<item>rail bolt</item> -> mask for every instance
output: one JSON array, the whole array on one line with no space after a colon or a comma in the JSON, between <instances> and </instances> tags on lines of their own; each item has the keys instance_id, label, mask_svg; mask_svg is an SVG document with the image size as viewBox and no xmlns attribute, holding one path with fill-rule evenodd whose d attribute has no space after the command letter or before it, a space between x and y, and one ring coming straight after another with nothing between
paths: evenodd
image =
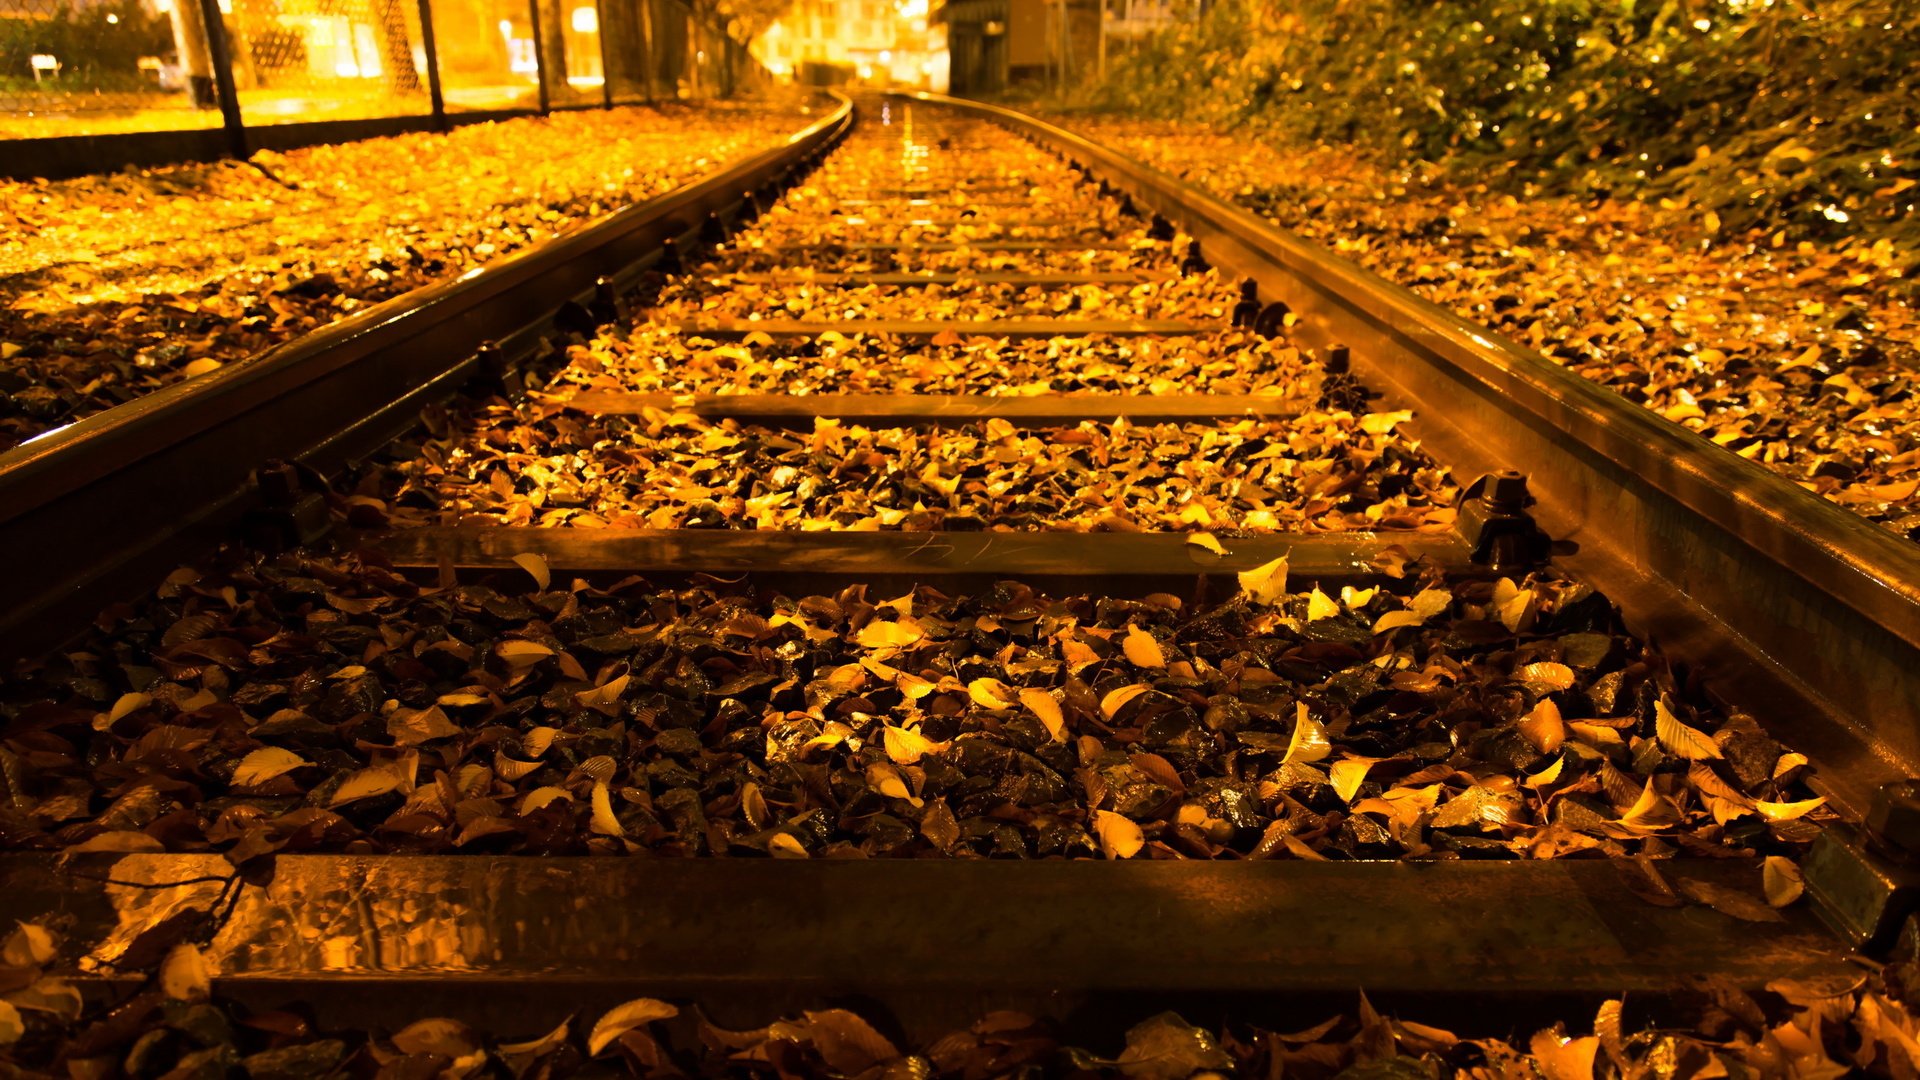
<instances>
[{"instance_id":1,"label":"rail bolt","mask_svg":"<svg viewBox=\"0 0 1920 1080\"><path fill-rule=\"evenodd\" d=\"M1482 476L1461 493L1456 529L1470 550L1473 561L1497 570L1528 569L1544 563L1550 553L1550 539L1537 526L1525 508L1531 503L1525 475L1511 469Z\"/></svg>"},{"instance_id":2,"label":"rail bolt","mask_svg":"<svg viewBox=\"0 0 1920 1080\"><path fill-rule=\"evenodd\" d=\"M1870 841L1890 856L1911 861L1920 856L1920 780L1909 779L1883 784L1875 791L1864 824Z\"/></svg>"}]
</instances>

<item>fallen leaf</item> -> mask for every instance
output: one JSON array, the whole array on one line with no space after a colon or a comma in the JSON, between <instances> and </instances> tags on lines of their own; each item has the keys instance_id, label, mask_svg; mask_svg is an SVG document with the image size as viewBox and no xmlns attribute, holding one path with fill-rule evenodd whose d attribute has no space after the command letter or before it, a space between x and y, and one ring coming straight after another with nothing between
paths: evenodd
<instances>
[{"instance_id":1,"label":"fallen leaf","mask_svg":"<svg viewBox=\"0 0 1920 1080\"><path fill-rule=\"evenodd\" d=\"M1799 866L1786 856L1773 855L1766 857L1763 863L1763 887L1768 903L1775 908L1783 908L1792 904L1804 894L1804 883Z\"/></svg>"},{"instance_id":2,"label":"fallen leaf","mask_svg":"<svg viewBox=\"0 0 1920 1080\"><path fill-rule=\"evenodd\" d=\"M1137 667L1152 669L1162 669L1166 667L1166 660L1160 645L1152 635L1140 629L1137 625L1129 624L1123 643L1123 650L1128 660Z\"/></svg>"},{"instance_id":3,"label":"fallen leaf","mask_svg":"<svg viewBox=\"0 0 1920 1080\"><path fill-rule=\"evenodd\" d=\"M674 1018L679 1015L679 1008L654 998L638 998L615 1007L604 1014L592 1029L588 1039L589 1057L596 1057L622 1035L656 1021Z\"/></svg>"},{"instance_id":4,"label":"fallen leaf","mask_svg":"<svg viewBox=\"0 0 1920 1080\"><path fill-rule=\"evenodd\" d=\"M513 556L512 561L528 573L533 579L539 591L547 591L551 585L551 575L546 558L536 553L521 553Z\"/></svg>"},{"instance_id":5,"label":"fallen leaf","mask_svg":"<svg viewBox=\"0 0 1920 1080\"><path fill-rule=\"evenodd\" d=\"M1109 859L1122 859L1131 858L1141 850L1145 842L1144 833L1139 825L1123 815L1105 810L1095 810L1095 830L1104 851Z\"/></svg>"}]
</instances>

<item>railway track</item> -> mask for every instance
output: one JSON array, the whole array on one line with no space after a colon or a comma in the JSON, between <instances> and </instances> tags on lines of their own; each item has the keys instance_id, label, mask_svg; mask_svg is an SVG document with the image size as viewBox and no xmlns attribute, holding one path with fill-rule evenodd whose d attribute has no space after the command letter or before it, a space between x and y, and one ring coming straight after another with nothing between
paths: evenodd
<instances>
[{"instance_id":1,"label":"railway track","mask_svg":"<svg viewBox=\"0 0 1920 1080\"><path fill-rule=\"evenodd\" d=\"M219 373L98 416L0 457L0 552L17 574L0 635L11 655L49 657L9 683L3 915L57 915L88 993L125 993L145 975L97 963L200 932L221 994L258 1005L311 1001L335 1024L444 1013L522 1031L642 994L697 1002L723 1024L859 1000L918 1040L1008 1006L1095 1026L1167 1007L1317 1018L1328 993L1351 991L1497 1035L1522 1016L1560 1017L1614 995L1681 1013L1703 980L1851 979L1854 953L1895 949L1914 909L1915 775L1920 564L1909 544L1244 214L1062 131L990 106L895 97L833 112L783 147L494 268L396 301ZM1770 916L1759 900L1763 854L1799 862L1810 898Z\"/></svg>"}]
</instances>

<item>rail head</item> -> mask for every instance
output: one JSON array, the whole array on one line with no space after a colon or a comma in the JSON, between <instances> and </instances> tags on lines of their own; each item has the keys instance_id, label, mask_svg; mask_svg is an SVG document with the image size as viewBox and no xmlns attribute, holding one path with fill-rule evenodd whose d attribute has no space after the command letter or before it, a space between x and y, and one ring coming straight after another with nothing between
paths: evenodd
<instances>
[{"instance_id":1,"label":"rail head","mask_svg":"<svg viewBox=\"0 0 1920 1080\"><path fill-rule=\"evenodd\" d=\"M901 96L993 118L1116 183L1146 209L1168 216L1198 240L1211 264L1258 281L1266 297L1284 299L1303 321L1295 332L1310 344L1349 344L1363 377L1421 412L1416 431L1459 473L1517 466L1532 472L1540 519L1556 537L1580 546L1570 566L1591 570L1635 621L1673 638L1702 636L1694 624L1704 617L1743 648L1711 659L1734 682L1781 683L1846 731L1829 733L1827 756L1860 782L1842 783L1841 800L1858 810L1873 783L1920 769L1920 688L1909 675L1920 668L1920 548L1509 340L1211 194L1071 131L1013 109L926 93ZM1660 595L1686 597L1696 609L1686 620L1657 608ZM1751 665L1767 676L1729 669Z\"/></svg>"}]
</instances>

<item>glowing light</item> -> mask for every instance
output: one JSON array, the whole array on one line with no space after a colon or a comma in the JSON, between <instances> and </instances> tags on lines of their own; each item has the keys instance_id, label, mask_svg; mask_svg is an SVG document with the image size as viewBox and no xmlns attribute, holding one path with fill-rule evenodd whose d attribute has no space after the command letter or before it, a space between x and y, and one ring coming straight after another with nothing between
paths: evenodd
<instances>
[{"instance_id":1,"label":"glowing light","mask_svg":"<svg viewBox=\"0 0 1920 1080\"><path fill-rule=\"evenodd\" d=\"M878 55L878 60L881 65L890 65L892 61L892 54L890 50L882 50Z\"/></svg>"},{"instance_id":2,"label":"glowing light","mask_svg":"<svg viewBox=\"0 0 1920 1080\"><path fill-rule=\"evenodd\" d=\"M508 20L503 19L498 24L498 28L504 38L512 39L513 31L512 23Z\"/></svg>"},{"instance_id":3,"label":"glowing light","mask_svg":"<svg viewBox=\"0 0 1920 1080\"><path fill-rule=\"evenodd\" d=\"M110 13L106 17L106 22L111 25L116 25L120 22L118 14Z\"/></svg>"},{"instance_id":4,"label":"glowing light","mask_svg":"<svg viewBox=\"0 0 1920 1080\"><path fill-rule=\"evenodd\" d=\"M571 14L571 25L574 31L583 34L593 34L599 31L597 11L594 7L588 6L574 8Z\"/></svg>"}]
</instances>

